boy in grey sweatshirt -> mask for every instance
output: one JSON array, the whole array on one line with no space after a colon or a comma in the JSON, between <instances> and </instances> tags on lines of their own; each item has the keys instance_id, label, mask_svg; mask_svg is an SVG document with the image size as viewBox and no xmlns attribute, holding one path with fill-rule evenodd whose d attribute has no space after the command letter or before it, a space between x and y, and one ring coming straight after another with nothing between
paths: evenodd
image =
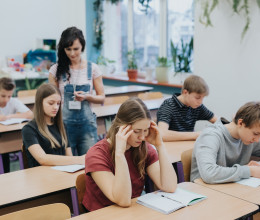
<instances>
[{"instance_id":1,"label":"boy in grey sweatshirt","mask_svg":"<svg viewBox=\"0 0 260 220\"><path fill-rule=\"evenodd\" d=\"M250 156L260 156L260 102L249 102L242 106L238 111L233 121L224 125L219 119L214 125L210 125L207 129L205 129L195 142L192 158L191 173L191 181L201 177L204 182L212 184L217 183L233 182L244 178L248 178L251 176L260 178L260 165L255 161L250 161Z\"/></svg>"}]
</instances>

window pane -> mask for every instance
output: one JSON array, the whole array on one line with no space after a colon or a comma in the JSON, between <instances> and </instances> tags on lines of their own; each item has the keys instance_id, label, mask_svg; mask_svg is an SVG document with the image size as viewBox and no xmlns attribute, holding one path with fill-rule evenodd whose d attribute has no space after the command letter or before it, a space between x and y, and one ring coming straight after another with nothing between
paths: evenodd
<instances>
[{"instance_id":1,"label":"window pane","mask_svg":"<svg viewBox=\"0 0 260 220\"><path fill-rule=\"evenodd\" d=\"M173 42L174 46L177 46L180 50L181 46L181 41L183 40L184 45L189 44L191 39L193 39L194 31L194 0L168 0L168 46L169 44L168 51L168 58L172 60L171 49L171 41ZM191 73L193 70L193 62L192 61L190 65ZM190 57L190 59L193 59L193 52Z\"/></svg>"},{"instance_id":2,"label":"window pane","mask_svg":"<svg viewBox=\"0 0 260 220\"><path fill-rule=\"evenodd\" d=\"M144 12L142 7L138 0L134 0L134 47L137 52L137 58L138 63L137 64L139 69L144 67L146 65L150 66L155 64L159 53L159 1L157 0L151 1L149 4L150 8L148 9L147 13Z\"/></svg>"},{"instance_id":3,"label":"window pane","mask_svg":"<svg viewBox=\"0 0 260 220\"><path fill-rule=\"evenodd\" d=\"M103 53L104 57L108 58L108 59L116 61L114 64L116 72L120 73L126 69L127 63L127 55L126 57L127 51L127 0L123 0L117 5L112 4L108 1L104 1L103 23L104 21L103 28Z\"/></svg>"}]
</instances>

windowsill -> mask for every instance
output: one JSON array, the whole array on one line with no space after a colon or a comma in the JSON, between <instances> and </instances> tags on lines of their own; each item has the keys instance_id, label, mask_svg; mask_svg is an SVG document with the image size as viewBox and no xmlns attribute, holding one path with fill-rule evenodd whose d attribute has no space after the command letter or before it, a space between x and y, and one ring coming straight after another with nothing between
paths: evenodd
<instances>
[{"instance_id":1,"label":"windowsill","mask_svg":"<svg viewBox=\"0 0 260 220\"><path fill-rule=\"evenodd\" d=\"M158 85L165 86L169 87L182 88L182 84L180 83L173 83L170 78L170 82L166 83L168 82L163 83L159 82L156 80L147 80L142 78L138 78L135 80L128 80L130 79L126 76L118 75L109 74L111 75L103 75L103 78L106 79L110 80L125 81L133 82L142 84L153 85Z\"/></svg>"}]
</instances>

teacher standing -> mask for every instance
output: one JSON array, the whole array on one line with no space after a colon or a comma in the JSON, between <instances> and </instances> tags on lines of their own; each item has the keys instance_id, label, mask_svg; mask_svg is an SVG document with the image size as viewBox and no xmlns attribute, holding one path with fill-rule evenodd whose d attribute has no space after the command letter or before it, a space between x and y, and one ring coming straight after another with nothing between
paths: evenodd
<instances>
[{"instance_id":1,"label":"teacher standing","mask_svg":"<svg viewBox=\"0 0 260 220\"><path fill-rule=\"evenodd\" d=\"M82 31L75 27L70 27L63 31L58 46L58 62L51 67L49 71L49 82L57 86L60 90L62 95L63 109L63 119L67 132L70 145L74 156L75 154L82 155L86 153L90 147L94 145L97 141L97 130L96 115L92 112L91 103L103 104L105 97L101 71L96 64L87 61L82 59L81 54L85 48L85 40ZM93 87L95 88L96 94L93 94Z\"/></svg>"}]
</instances>

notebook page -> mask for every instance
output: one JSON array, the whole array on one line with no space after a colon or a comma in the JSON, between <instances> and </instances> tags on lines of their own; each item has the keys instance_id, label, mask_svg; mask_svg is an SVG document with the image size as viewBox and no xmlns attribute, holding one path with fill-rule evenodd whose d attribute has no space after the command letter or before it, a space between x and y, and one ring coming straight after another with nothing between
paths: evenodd
<instances>
[{"instance_id":1,"label":"notebook page","mask_svg":"<svg viewBox=\"0 0 260 220\"><path fill-rule=\"evenodd\" d=\"M20 123L27 121L29 121L29 119L21 118L12 118L4 121L0 121L0 123L4 125L8 125Z\"/></svg>"},{"instance_id":2,"label":"notebook page","mask_svg":"<svg viewBox=\"0 0 260 220\"><path fill-rule=\"evenodd\" d=\"M138 203L145 206L149 208L151 208L165 214L168 214L177 210L183 207L185 207L184 205L180 203L164 197L159 195L156 193L148 193L138 198L137 203Z\"/></svg>"},{"instance_id":3,"label":"notebook page","mask_svg":"<svg viewBox=\"0 0 260 220\"><path fill-rule=\"evenodd\" d=\"M85 165L81 165L75 164L77 165L72 165L56 166L50 168L61 171L70 172L75 172L77 171L85 168Z\"/></svg>"},{"instance_id":4,"label":"notebook page","mask_svg":"<svg viewBox=\"0 0 260 220\"><path fill-rule=\"evenodd\" d=\"M173 193L162 192L162 191L157 193L159 194L169 198L179 202L186 206L191 205L202 200L206 198L206 196L202 195L192 192L182 189L178 187L177 187L176 191Z\"/></svg>"},{"instance_id":5,"label":"notebook page","mask_svg":"<svg viewBox=\"0 0 260 220\"><path fill-rule=\"evenodd\" d=\"M242 179L242 180L235 182L243 185L252 186L250 187L255 187L255 188L259 186L260 184L260 180L259 178L251 177L247 179Z\"/></svg>"}]
</instances>

